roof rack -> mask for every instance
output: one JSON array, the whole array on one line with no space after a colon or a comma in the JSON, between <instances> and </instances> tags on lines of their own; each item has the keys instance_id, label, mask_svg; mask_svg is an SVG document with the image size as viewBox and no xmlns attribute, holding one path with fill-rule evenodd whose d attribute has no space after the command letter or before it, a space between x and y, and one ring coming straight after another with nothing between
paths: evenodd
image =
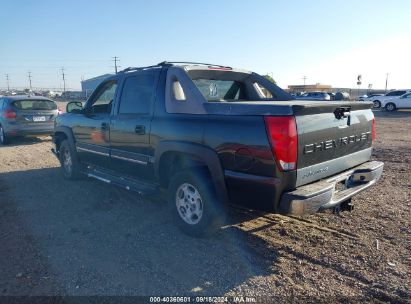
<instances>
[{"instance_id":1,"label":"roof rack","mask_svg":"<svg viewBox=\"0 0 411 304\"><path fill-rule=\"evenodd\" d=\"M176 61L164 61L155 65L143 67L129 67L123 70L119 71L119 73L124 73L132 71L140 70L150 68L160 67L164 66L183 65L192 65L203 66L216 67L223 68L232 69L231 67L227 66L213 64L207 63L192 62Z\"/></svg>"},{"instance_id":2,"label":"roof rack","mask_svg":"<svg viewBox=\"0 0 411 304\"><path fill-rule=\"evenodd\" d=\"M172 65L181 65L179 64L188 65L195 65L208 66L226 68L232 68L228 66L226 66L213 64L207 63L192 62L176 61L164 61L158 64L159 66Z\"/></svg>"},{"instance_id":3,"label":"roof rack","mask_svg":"<svg viewBox=\"0 0 411 304\"><path fill-rule=\"evenodd\" d=\"M119 73L123 73L131 71L141 70L151 68L159 67L160 66L159 64L157 65L148 66L142 67L129 67L118 72Z\"/></svg>"}]
</instances>

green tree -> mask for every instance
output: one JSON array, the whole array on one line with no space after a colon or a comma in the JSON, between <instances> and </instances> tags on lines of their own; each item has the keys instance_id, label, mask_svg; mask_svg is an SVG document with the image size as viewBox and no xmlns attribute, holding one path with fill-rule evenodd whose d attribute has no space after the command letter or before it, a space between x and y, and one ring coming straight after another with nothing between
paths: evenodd
<instances>
[{"instance_id":1,"label":"green tree","mask_svg":"<svg viewBox=\"0 0 411 304\"><path fill-rule=\"evenodd\" d=\"M268 80L275 84L276 84L276 82L271 76L267 74L268 75L263 75L263 77L264 77Z\"/></svg>"}]
</instances>

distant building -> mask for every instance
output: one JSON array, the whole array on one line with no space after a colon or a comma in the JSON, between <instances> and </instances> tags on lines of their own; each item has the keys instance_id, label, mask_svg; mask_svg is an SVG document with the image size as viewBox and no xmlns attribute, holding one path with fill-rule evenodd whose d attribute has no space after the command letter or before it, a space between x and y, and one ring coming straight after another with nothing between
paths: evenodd
<instances>
[{"instance_id":1,"label":"distant building","mask_svg":"<svg viewBox=\"0 0 411 304\"><path fill-rule=\"evenodd\" d=\"M105 74L100 76L99 76L81 81L81 85L83 94L86 98L90 96L93 91L95 90L97 86L107 78L113 75L114 74Z\"/></svg>"},{"instance_id":2,"label":"distant building","mask_svg":"<svg viewBox=\"0 0 411 304\"><path fill-rule=\"evenodd\" d=\"M317 84L307 85L289 85L288 87L288 91L292 93L307 92L317 92L315 91L330 92L332 88L332 86L330 85L326 85L318 83Z\"/></svg>"}]
</instances>

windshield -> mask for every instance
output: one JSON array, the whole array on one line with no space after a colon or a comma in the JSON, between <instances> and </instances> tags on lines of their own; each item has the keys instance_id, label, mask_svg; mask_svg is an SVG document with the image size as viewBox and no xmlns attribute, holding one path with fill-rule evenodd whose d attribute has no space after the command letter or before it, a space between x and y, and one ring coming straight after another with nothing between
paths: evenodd
<instances>
[{"instance_id":1,"label":"windshield","mask_svg":"<svg viewBox=\"0 0 411 304\"><path fill-rule=\"evenodd\" d=\"M52 101L48 100L18 100L20 101L16 101L12 104L18 109L23 110L55 110L57 109L57 105Z\"/></svg>"}]
</instances>

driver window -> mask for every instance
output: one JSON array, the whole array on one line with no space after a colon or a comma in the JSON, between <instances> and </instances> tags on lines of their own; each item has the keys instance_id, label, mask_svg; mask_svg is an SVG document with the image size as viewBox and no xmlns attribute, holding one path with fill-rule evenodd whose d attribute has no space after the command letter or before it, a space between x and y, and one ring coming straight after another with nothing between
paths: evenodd
<instances>
[{"instance_id":1,"label":"driver window","mask_svg":"<svg viewBox=\"0 0 411 304\"><path fill-rule=\"evenodd\" d=\"M92 103L90 107L92 113L110 113L116 90L117 86L117 82L115 81L110 81L105 84L100 90L97 94Z\"/></svg>"}]
</instances>

